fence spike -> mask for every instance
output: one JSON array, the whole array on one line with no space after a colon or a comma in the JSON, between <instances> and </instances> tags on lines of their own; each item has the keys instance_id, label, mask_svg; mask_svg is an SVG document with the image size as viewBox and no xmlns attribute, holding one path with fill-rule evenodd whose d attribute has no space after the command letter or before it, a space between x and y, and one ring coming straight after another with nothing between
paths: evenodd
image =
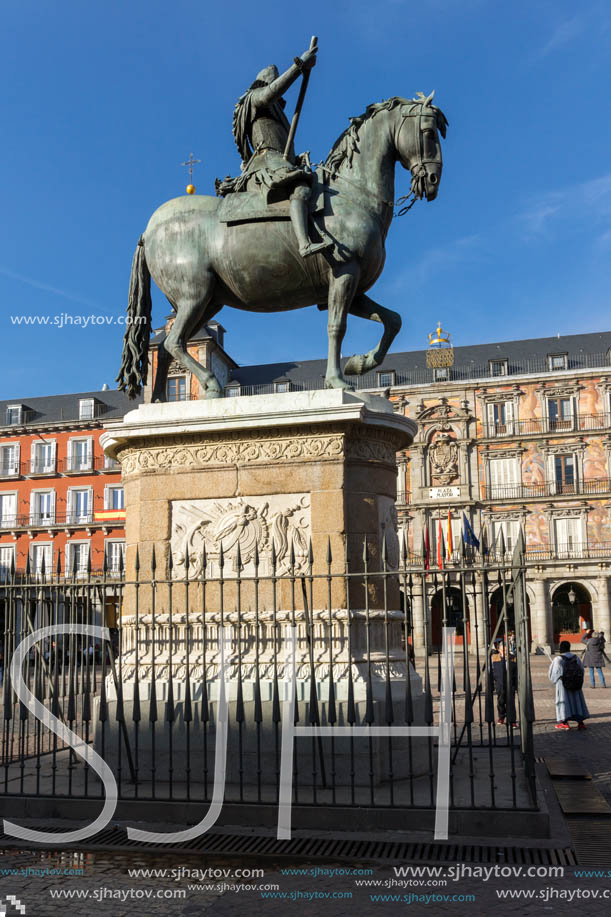
<instances>
[{"instance_id":1,"label":"fence spike","mask_svg":"<svg viewBox=\"0 0 611 917\"><path fill-rule=\"evenodd\" d=\"M152 547L151 560L151 568L153 576L153 578L156 570L157 563L156 558L156 552L154 543Z\"/></svg>"},{"instance_id":2,"label":"fence spike","mask_svg":"<svg viewBox=\"0 0 611 917\"><path fill-rule=\"evenodd\" d=\"M326 562L327 566L330 566L332 562L332 552L331 547L330 536L329 535L327 539L326 556Z\"/></svg>"}]
</instances>

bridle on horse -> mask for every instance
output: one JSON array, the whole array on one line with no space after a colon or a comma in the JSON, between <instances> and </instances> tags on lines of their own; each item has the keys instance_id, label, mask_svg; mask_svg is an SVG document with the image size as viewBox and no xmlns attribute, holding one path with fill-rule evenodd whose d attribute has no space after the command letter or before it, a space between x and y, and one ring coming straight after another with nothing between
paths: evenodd
<instances>
[{"instance_id":1,"label":"bridle on horse","mask_svg":"<svg viewBox=\"0 0 611 917\"><path fill-rule=\"evenodd\" d=\"M423 109L428 108L431 113L424 116L435 122L432 129L437 130L436 116L428 101L424 99L412 102L409 110L403 115L396 134L398 138L405 122L408 118L418 117L416 133L418 163L411 171L412 175L411 184L409 193L400 197L395 201L390 201L380 198L367 188L361 187L344 176L330 169L321 161L318 165L324 172L349 184L358 189L360 193L364 193L386 205L393 208L400 207L399 211L394 213L395 217L403 216L411 209L416 202L424 197L426 176L427 177L426 164L438 164L436 159L426 158L423 143L423 135L429 128L422 128L423 114ZM420 105L417 115L414 110L416 104ZM406 205L406 201L411 201Z\"/></svg>"}]
</instances>

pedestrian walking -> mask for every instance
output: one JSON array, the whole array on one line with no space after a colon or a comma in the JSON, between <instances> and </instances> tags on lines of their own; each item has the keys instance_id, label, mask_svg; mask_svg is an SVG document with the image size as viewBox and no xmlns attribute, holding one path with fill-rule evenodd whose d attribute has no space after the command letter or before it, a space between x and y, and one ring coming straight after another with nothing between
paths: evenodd
<instances>
[{"instance_id":1,"label":"pedestrian walking","mask_svg":"<svg viewBox=\"0 0 611 917\"><path fill-rule=\"evenodd\" d=\"M517 665L515 657L510 654L508 661L505 652L505 645L502 638L496 638L494 646L494 650L491 657L491 664L493 680L497 702L497 710L498 716L497 725L504 725L507 717L512 728L517 728L516 700L517 680ZM508 692L508 674L511 686Z\"/></svg>"},{"instance_id":2,"label":"pedestrian walking","mask_svg":"<svg viewBox=\"0 0 611 917\"><path fill-rule=\"evenodd\" d=\"M549 669L549 679L556 687L556 696L555 701L557 722L555 728L562 730L569 730L569 720L575 720L578 724L578 729L582 730L586 728L584 721L589 715L582 690L584 675L584 668L580 660L571 650L571 644L567 641L561 641L559 648L560 655L554 658Z\"/></svg>"},{"instance_id":3,"label":"pedestrian walking","mask_svg":"<svg viewBox=\"0 0 611 917\"><path fill-rule=\"evenodd\" d=\"M604 636L591 629L587 629L582 637L582 643L585 643L586 647L582 660L583 666L589 668L590 682L591 688L595 688L595 670L598 674L602 688L606 687L604 675L602 670L605 665L604 651L605 643Z\"/></svg>"}]
</instances>

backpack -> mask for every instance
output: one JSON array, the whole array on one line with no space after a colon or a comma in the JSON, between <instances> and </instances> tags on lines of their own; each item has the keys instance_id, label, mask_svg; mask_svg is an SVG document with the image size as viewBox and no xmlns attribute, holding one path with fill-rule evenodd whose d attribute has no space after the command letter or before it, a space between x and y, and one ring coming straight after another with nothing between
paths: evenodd
<instances>
[{"instance_id":1,"label":"backpack","mask_svg":"<svg viewBox=\"0 0 611 917\"><path fill-rule=\"evenodd\" d=\"M584 678L584 672L578 660L575 656L563 658L562 674L561 678L564 688L568 691L577 691L582 690Z\"/></svg>"}]
</instances>

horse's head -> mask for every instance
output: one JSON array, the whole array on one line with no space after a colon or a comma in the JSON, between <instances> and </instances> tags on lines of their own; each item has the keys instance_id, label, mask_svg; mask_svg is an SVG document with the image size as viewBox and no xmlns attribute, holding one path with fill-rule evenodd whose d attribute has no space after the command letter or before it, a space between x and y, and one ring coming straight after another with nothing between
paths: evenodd
<instances>
[{"instance_id":1,"label":"horse's head","mask_svg":"<svg viewBox=\"0 0 611 917\"><path fill-rule=\"evenodd\" d=\"M447 120L441 110L431 104L435 92L426 97L420 92L417 99L405 101L398 110L399 119L395 137L395 143L398 157L402 165L412 173L412 181L411 192L416 200L425 197L427 201L433 201L437 195L442 171L442 155L439 134L445 139Z\"/></svg>"}]
</instances>

